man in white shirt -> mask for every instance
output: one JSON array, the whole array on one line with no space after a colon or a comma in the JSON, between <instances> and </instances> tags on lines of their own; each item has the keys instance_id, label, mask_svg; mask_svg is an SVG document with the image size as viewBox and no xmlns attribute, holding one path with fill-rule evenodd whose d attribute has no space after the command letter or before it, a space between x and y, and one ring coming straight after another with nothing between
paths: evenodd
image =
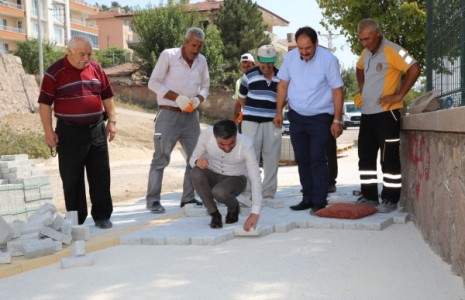
<instances>
[{"instance_id":1,"label":"man in white shirt","mask_svg":"<svg viewBox=\"0 0 465 300\"><path fill-rule=\"evenodd\" d=\"M253 142L250 138L237 133L236 123L230 120L222 120L201 132L196 146L189 162L192 167L192 183L212 218L210 228L223 228L222 217L218 210L215 200L226 205L228 209L225 221L226 224L237 223L239 218L240 206L236 197L245 189L248 177L252 188L252 202L251 213L243 225L245 231L255 228L258 222L262 199L260 174L259 167L255 154Z\"/></svg>"},{"instance_id":2,"label":"man in white shirt","mask_svg":"<svg viewBox=\"0 0 465 300\"><path fill-rule=\"evenodd\" d=\"M165 49L160 55L148 83L148 87L156 93L159 111L155 120L154 147L154 152L149 174L146 200L147 209L154 213L164 213L166 209L160 204L162 183L164 168L169 165L171 153L177 142L180 142L186 155L186 162L188 162L197 142L200 131L198 107L208 96L210 82L206 58L200 53L204 41L205 35L202 29L193 27L187 30L182 48ZM191 166L187 163L180 206L182 207L187 203L193 203L197 205L203 204L194 198L194 189L190 180Z\"/></svg>"}]
</instances>

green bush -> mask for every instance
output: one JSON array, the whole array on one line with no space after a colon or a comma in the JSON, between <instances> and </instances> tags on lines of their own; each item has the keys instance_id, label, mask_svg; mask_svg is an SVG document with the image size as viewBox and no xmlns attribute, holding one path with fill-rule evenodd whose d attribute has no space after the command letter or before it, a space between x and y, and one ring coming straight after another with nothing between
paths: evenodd
<instances>
[{"instance_id":1,"label":"green bush","mask_svg":"<svg viewBox=\"0 0 465 300\"><path fill-rule=\"evenodd\" d=\"M44 144L43 135L39 133L28 130L21 133L16 132L8 125L0 126L0 140L2 141L0 144L0 155L28 154L29 158L33 159L42 158L46 159L50 158L50 149Z\"/></svg>"}]
</instances>

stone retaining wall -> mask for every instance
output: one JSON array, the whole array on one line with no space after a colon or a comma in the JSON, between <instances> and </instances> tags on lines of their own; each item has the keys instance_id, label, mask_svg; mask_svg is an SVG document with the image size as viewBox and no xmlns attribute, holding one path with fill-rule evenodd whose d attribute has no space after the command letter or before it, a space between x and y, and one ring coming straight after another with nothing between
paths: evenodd
<instances>
[{"instance_id":1,"label":"stone retaining wall","mask_svg":"<svg viewBox=\"0 0 465 300\"><path fill-rule=\"evenodd\" d=\"M21 58L10 54L0 54L0 117L6 115L13 113L32 113L38 110L38 106L37 101L39 93L39 87L33 75L26 74L22 66Z\"/></svg>"},{"instance_id":2,"label":"stone retaining wall","mask_svg":"<svg viewBox=\"0 0 465 300\"><path fill-rule=\"evenodd\" d=\"M402 180L403 186L401 200L412 217L415 224L421 231L424 238L435 252L451 265L454 273L463 277L465 282L465 170L465 107L463 107L403 117L401 140Z\"/></svg>"}]
</instances>

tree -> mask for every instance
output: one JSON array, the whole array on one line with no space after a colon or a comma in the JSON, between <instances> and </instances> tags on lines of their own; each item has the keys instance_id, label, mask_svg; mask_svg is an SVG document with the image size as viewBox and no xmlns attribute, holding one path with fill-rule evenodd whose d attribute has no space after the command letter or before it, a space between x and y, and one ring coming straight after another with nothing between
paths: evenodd
<instances>
[{"instance_id":1,"label":"tree","mask_svg":"<svg viewBox=\"0 0 465 300\"><path fill-rule=\"evenodd\" d=\"M230 72L236 72L239 64L239 58L242 53L249 52L265 44L269 44L272 40L264 33L267 29L264 23L262 13L256 3L251 0L225 0L220 8L216 23L217 26L220 31L224 46L225 71Z\"/></svg>"},{"instance_id":2,"label":"tree","mask_svg":"<svg viewBox=\"0 0 465 300\"><path fill-rule=\"evenodd\" d=\"M325 20L319 23L329 31L333 27L341 33L345 35L353 53L361 53L362 49L362 45L358 39L357 26L362 19L369 18L374 18L380 25L383 35L388 39L404 47L420 64L424 71L426 55L425 49L426 29L426 15L425 0L414 1L408 0L369 0L365 1L353 0L316 0L322 10L322 14Z\"/></svg>"},{"instance_id":3,"label":"tree","mask_svg":"<svg viewBox=\"0 0 465 300\"><path fill-rule=\"evenodd\" d=\"M39 66L39 41L33 38L25 41L18 42L18 47L14 53L14 55L21 57L23 67L26 73L35 75L39 74L40 67ZM44 69L46 69L58 59L64 57L66 53L64 49L56 48L56 43L44 42L42 43L43 53L43 61Z\"/></svg>"},{"instance_id":4,"label":"tree","mask_svg":"<svg viewBox=\"0 0 465 300\"><path fill-rule=\"evenodd\" d=\"M356 71L354 67L347 69L343 69L341 72L342 79L344 84L344 100L350 100L354 99L356 93L359 91L358 84L356 76Z\"/></svg>"},{"instance_id":5,"label":"tree","mask_svg":"<svg viewBox=\"0 0 465 300\"><path fill-rule=\"evenodd\" d=\"M165 7L154 7L150 5L145 9L138 11L134 16L132 22L133 29L139 37L140 41L134 48L141 59L141 70L149 76L161 52L165 49L181 46L184 38L185 31L190 27L195 26L199 26L200 20L198 14L192 13L186 14L185 5L172 3Z\"/></svg>"},{"instance_id":6,"label":"tree","mask_svg":"<svg viewBox=\"0 0 465 300\"><path fill-rule=\"evenodd\" d=\"M139 10L134 16L132 23L133 29L140 38L140 42L134 49L140 58L140 67L142 72L149 76L161 52L165 49L169 48L180 47L183 43L186 30L191 27L202 27L203 23L198 12L194 11L187 11L185 1L178 2L170 0L166 7L153 7L149 5L146 9ZM223 73L223 57L222 59L223 46L217 30L206 30L206 39L204 44L202 50L207 59L212 83L217 83L222 79Z\"/></svg>"},{"instance_id":7,"label":"tree","mask_svg":"<svg viewBox=\"0 0 465 300\"><path fill-rule=\"evenodd\" d=\"M202 47L204 55L206 56L208 65L209 66L210 84L214 86L220 85L224 80L224 72L223 67L224 63L223 56L224 47L221 38L220 33L217 29L213 28L207 30L206 34L206 38L203 47Z\"/></svg>"}]
</instances>

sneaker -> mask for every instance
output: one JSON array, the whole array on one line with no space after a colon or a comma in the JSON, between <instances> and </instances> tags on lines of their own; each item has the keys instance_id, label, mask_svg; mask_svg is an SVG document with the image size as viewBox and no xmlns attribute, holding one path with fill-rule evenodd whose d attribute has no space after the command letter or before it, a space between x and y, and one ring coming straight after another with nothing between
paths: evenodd
<instances>
[{"instance_id":1,"label":"sneaker","mask_svg":"<svg viewBox=\"0 0 465 300\"><path fill-rule=\"evenodd\" d=\"M379 213L389 213L397 209L397 203L393 203L387 200L383 200L381 204L377 207Z\"/></svg>"},{"instance_id":2,"label":"sneaker","mask_svg":"<svg viewBox=\"0 0 465 300\"><path fill-rule=\"evenodd\" d=\"M375 200L373 200L367 199L362 196L357 199L356 204L362 204L374 206L376 207L379 206L379 201Z\"/></svg>"}]
</instances>

